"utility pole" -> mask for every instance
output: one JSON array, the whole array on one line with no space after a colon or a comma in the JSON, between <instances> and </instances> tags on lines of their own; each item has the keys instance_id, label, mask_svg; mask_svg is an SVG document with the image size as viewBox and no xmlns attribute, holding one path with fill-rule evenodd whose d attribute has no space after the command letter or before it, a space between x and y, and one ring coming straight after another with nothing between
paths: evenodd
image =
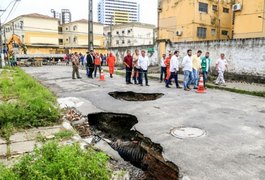
<instances>
[{"instance_id":1,"label":"utility pole","mask_svg":"<svg viewBox=\"0 0 265 180\"><path fill-rule=\"evenodd\" d=\"M0 68L2 68L2 63L4 55L3 52L3 46L2 35L3 35L2 31L1 16L0 17ZM0 8L0 12L4 12L6 10L1 10Z\"/></svg>"},{"instance_id":2,"label":"utility pole","mask_svg":"<svg viewBox=\"0 0 265 180\"><path fill-rule=\"evenodd\" d=\"M89 0L88 7L89 12L88 13L88 51L92 50L94 49L93 38L93 1L91 0Z\"/></svg>"},{"instance_id":3,"label":"utility pole","mask_svg":"<svg viewBox=\"0 0 265 180\"><path fill-rule=\"evenodd\" d=\"M111 17L110 31L110 37L109 46L111 49L112 45L112 33L113 29L112 31L113 18L113 14Z\"/></svg>"}]
</instances>

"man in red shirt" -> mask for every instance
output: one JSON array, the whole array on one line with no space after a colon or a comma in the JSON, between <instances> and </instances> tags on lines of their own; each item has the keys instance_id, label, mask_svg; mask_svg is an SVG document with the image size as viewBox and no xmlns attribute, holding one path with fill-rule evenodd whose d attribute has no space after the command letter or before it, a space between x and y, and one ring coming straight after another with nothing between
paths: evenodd
<instances>
[{"instance_id":1,"label":"man in red shirt","mask_svg":"<svg viewBox=\"0 0 265 180\"><path fill-rule=\"evenodd\" d=\"M132 67L133 57L131 55L131 51L129 50L127 50L127 56L124 57L123 65L124 63L126 70L126 84L132 84L131 81Z\"/></svg>"}]
</instances>

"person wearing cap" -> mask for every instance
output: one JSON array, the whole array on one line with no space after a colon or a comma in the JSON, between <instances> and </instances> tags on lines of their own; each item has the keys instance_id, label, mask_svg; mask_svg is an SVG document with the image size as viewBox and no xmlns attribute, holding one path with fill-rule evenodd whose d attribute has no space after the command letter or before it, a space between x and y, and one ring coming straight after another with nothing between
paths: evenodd
<instances>
[{"instance_id":1,"label":"person wearing cap","mask_svg":"<svg viewBox=\"0 0 265 180\"><path fill-rule=\"evenodd\" d=\"M101 71L101 62L102 60L99 54L100 53L96 53L95 58L94 65L95 63L94 72L94 76L96 79L97 69L99 69L99 75Z\"/></svg>"},{"instance_id":2,"label":"person wearing cap","mask_svg":"<svg viewBox=\"0 0 265 180\"><path fill-rule=\"evenodd\" d=\"M143 85L143 80L142 76L144 75L145 79L145 82L146 86L149 86L148 82L148 78L147 74L148 72L148 67L150 64L150 62L148 56L146 56L146 54L145 50L142 50L141 52L141 56L139 58L138 62L140 69L139 83L142 87Z\"/></svg>"},{"instance_id":3,"label":"person wearing cap","mask_svg":"<svg viewBox=\"0 0 265 180\"><path fill-rule=\"evenodd\" d=\"M179 63L178 61L179 51L176 50L174 53L175 54L171 57L170 64L170 73L171 73L169 78L166 83L166 87L169 88L170 88L169 85L172 78L174 78L176 86L176 88L182 88L179 86L178 79Z\"/></svg>"},{"instance_id":4,"label":"person wearing cap","mask_svg":"<svg viewBox=\"0 0 265 180\"><path fill-rule=\"evenodd\" d=\"M107 63L109 68L110 78L112 78L114 73L114 68L116 60L115 55L114 57L111 51L107 59Z\"/></svg>"},{"instance_id":5,"label":"person wearing cap","mask_svg":"<svg viewBox=\"0 0 265 180\"><path fill-rule=\"evenodd\" d=\"M163 54L161 59L160 62L161 69L160 72L160 84L163 80L163 74L164 76L164 82L166 79L166 75L167 77L166 70L166 66L164 60L165 62L166 54Z\"/></svg>"}]
</instances>

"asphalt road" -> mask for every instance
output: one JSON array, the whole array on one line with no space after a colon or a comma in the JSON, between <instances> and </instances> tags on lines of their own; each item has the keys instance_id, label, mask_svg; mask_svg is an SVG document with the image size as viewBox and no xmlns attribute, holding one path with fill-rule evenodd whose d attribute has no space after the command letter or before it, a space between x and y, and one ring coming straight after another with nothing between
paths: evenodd
<instances>
[{"instance_id":1,"label":"asphalt road","mask_svg":"<svg viewBox=\"0 0 265 180\"><path fill-rule=\"evenodd\" d=\"M49 66L45 67L32 67L24 68L26 72L35 77L57 94L59 98L72 97L76 98L73 105L85 114L101 111L132 114L137 116L139 123L134 127L154 142L161 144L164 149L164 157L179 166L181 175L188 179L197 180L238 180L265 180L265 98L243 95L224 91L208 89L206 94L198 94L193 91L187 92L182 89L177 89L173 88L167 89L161 84L155 81L150 81L150 86L126 85L124 77L116 76L111 80L106 74L105 81L99 81L99 79L89 79L85 77L84 71L81 72L83 79L71 80L71 66ZM129 102L115 99L107 94L113 91L129 91L151 93L155 92L164 93L163 97L155 101L137 102ZM169 133L174 127L194 127L199 128L205 131L206 135L195 138L178 139Z\"/></svg>"}]
</instances>

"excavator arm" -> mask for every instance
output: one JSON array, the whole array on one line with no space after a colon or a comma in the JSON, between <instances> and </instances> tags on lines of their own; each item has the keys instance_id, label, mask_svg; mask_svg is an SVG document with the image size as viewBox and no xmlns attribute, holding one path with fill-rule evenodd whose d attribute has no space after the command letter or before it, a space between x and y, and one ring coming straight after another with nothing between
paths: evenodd
<instances>
[{"instance_id":1,"label":"excavator arm","mask_svg":"<svg viewBox=\"0 0 265 180\"><path fill-rule=\"evenodd\" d=\"M25 45L23 44L18 35L14 34L12 36L7 43L9 55L9 57L12 53L13 55L13 44L12 46L13 42L14 42L20 46L23 50L24 54L26 54L27 49Z\"/></svg>"}]
</instances>

